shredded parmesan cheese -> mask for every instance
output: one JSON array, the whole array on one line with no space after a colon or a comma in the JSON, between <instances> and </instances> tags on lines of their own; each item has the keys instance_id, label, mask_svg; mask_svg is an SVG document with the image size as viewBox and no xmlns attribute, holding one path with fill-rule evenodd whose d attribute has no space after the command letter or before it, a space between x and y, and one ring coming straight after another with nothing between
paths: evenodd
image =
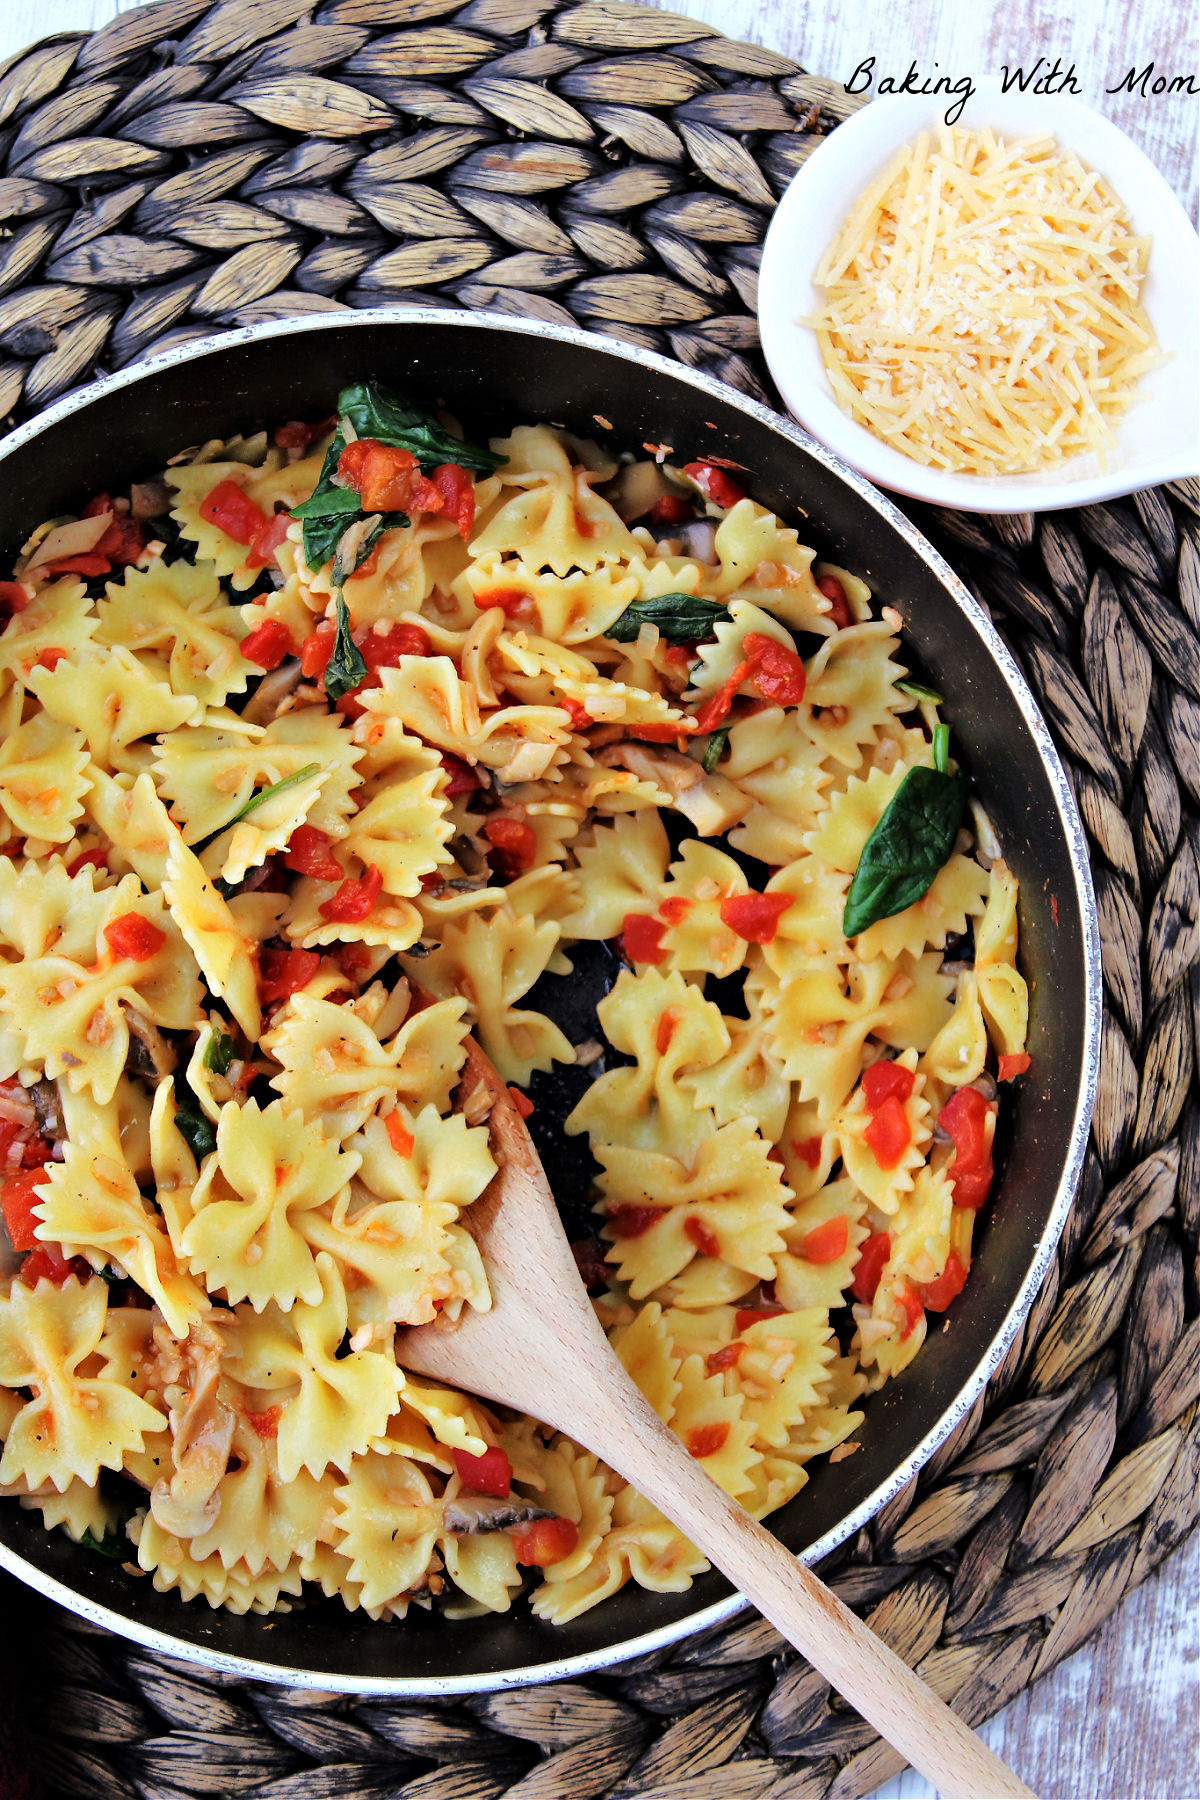
<instances>
[{"instance_id":1,"label":"shredded parmesan cheese","mask_svg":"<svg viewBox=\"0 0 1200 1800\"><path fill-rule=\"evenodd\" d=\"M1090 449L1104 462L1114 425L1130 402L1137 378L1161 361L1153 329L1139 298L1151 241L1131 233L1127 211L1111 188L1050 136L1007 142L990 133L946 129L903 148L877 181L861 195L815 274L827 304L813 325L836 399L844 410L893 447L934 468L990 475L1038 471Z\"/></svg>"}]
</instances>

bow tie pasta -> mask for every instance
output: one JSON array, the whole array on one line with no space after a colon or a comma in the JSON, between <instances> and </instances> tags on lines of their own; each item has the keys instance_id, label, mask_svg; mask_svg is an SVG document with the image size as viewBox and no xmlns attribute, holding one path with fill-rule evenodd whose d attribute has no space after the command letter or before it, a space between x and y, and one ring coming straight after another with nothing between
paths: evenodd
<instances>
[{"instance_id":1,"label":"bow tie pasta","mask_svg":"<svg viewBox=\"0 0 1200 1800\"><path fill-rule=\"evenodd\" d=\"M1027 992L1017 965L1017 889L954 767L937 697L907 678L895 615L714 465L641 463L529 423L483 449L369 380L343 390L335 417L193 448L153 478L34 531L0 593L0 1439L0 1490L85 1543L137 1561L158 1588L245 1614L332 1598L386 1621L419 1604L453 1617L509 1608L539 1570L533 1610L564 1623L629 1581L674 1592L706 1565L681 1534L594 1456L537 1423L403 1372L396 1331L492 1304L470 1211L495 1174L487 1121L462 1079L469 1032L589 1180L563 1200L581 1273L618 1355L660 1415L723 1488L760 1517L799 1495L813 1457L850 1455L866 1395L903 1369L968 1277L975 1217L989 1195L999 1082L1026 1070ZM587 1031L559 998L606 970Z\"/></svg>"}]
</instances>

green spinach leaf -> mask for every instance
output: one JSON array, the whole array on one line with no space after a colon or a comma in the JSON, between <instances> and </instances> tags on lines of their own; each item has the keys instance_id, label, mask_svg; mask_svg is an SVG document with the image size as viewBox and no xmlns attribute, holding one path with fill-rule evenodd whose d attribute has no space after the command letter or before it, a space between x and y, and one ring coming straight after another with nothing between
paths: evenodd
<instances>
[{"instance_id":1,"label":"green spinach leaf","mask_svg":"<svg viewBox=\"0 0 1200 1800\"><path fill-rule=\"evenodd\" d=\"M337 545L331 572L331 580L334 587L340 587L368 558L385 530L406 526L411 522L404 512L389 512L384 514L362 515L361 523L367 527L356 539L347 544L347 539L358 521L352 520Z\"/></svg>"},{"instance_id":2,"label":"green spinach leaf","mask_svg":"<svg viewBox=\"0 0 1200 1800\"><path fill-rule=\"evenodd\" d=\"M216 1149L216 1131L211 1122L203 1112L189 1091L188 1099L177 1106L175 1118L176 1125L195 1157L199 1159Z\"/></svg>"},{"instance_id":3,"label":"green spinach leaf","mask_svg":"<svg viewBox=\"0 0 1200 1800\"><path fill-rule=\"evenodd\" d=\"M367 665L350 634L348 613L343 594L338 593L336 612L336 633L334 646L324 673L324 683L327 696L334 701L361 684L367 673Z\"/></svg>"},{"instance_id":4,"label":"green spinach leaf","mask_svg":"<svg viewBox=\"0 0 1200 1800\"><path fill-rule=\"evenodd\" d=\"M235 1043L233 1037L217 1028L211 1038L204 1057L204 1067L222 1076L227 1075L236 1053Z\"/></svg>"},{"instance_id":5,"label":"green spinach leaf","mask_svg":"<svg viewBox=\"0 0 1200 1800\"><path fill-rule=\"evenodd\" d=\"M358 438L374 438L380 442L409 450L427 473L441 463L452 462L483 476L492 473L506 459L486 449L465 443L449 434L427 413L373 379L348 385L339 395L337 412L351 422Z\"/></svg>"},{"instance_id":6,"label":"green spinach leaf","mask_svg":"<svg viewBox=\"0 0 1200 1800\"><path fill-rule=\"evenodd\" d=\"M327 450L316 486L309 498L292 509L292 517L301 519L303 526L303 545L305 560L313 571L319 571L333 555L338 541L351 517L361 511L359 495L354 489L336 487L332 481L346 441L340 430L335 433Z\"/></svg>"},{"instance_id":7,"label":"green spinach leaf","mask_svg":"<svg viewBox=\"0 0 1200 1800\"><path fill-rule=\"evenodd\" d=\"M951 854L964 815L969 784L966 775L924 766L910 769L865 844L844 905L843 932L849 940L875 923L902 911L922 898Z\"/></svg>"},{"instance_id":8,"label":"green spinach leaf","mask_svg":"<svg viewBox=\"0 0 1200 1800\"><path fill-rule=\"evenodd\" d=\"M82 1546L100 1555L113 1560L122 1561L130 1559L131 1553L129 1543L117 1532L106 1532L102 1538L97 1538L89 1526L85 1528L79 1541Z\"/></svg>"},{"instance_id":9,"label":"green spinach leaf","mask_svg":"<svg viewBox=\"0 0 1200 1800\"><path fill-rule=\"evenodd\" d=\"M897 691L918 701L938 705L943 704L943 696L931 688L915 681L904 679L898 681L894 684Z\"/></svg>"},{"instance_id":10,"label":"green spinach leaf","mask_svg":"<svg viewBox=\"0 0 1200 1800\"><path fill-rule=\"evenodd\" d=\"M727 747L731 728L723 725L709 736L702 757L702 765L706 773L712 773L716 768Z\"/></svg>"},{"instance_id":11,"label":"green spinach leaf","mask_svg":"<svg viewBox=\"0 0 1200 1800\"><path fill-rule=\"evenodd\" d=\"M635 600L603 634L619 642L635 641L643 625L648 623L656 626L665 641L675 644L695 642L710 636L717 621L728 616L728 610L723 603L684 593L669 593L655 598Z\"/></svg>"}]
</instances>

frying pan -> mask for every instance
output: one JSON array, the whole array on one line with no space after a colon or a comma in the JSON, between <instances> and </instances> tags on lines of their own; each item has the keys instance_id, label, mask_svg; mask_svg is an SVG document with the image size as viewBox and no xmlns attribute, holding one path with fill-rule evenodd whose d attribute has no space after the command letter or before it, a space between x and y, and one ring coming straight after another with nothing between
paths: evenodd
<instances>
[{"instance_id":1,"label":"frying pan","mask_svg":"<svg viewBox=\"0 0 1200 1800\"><path fill-rule=\"evenodd\" d=\"M426 404L445 403L475 440L543 420L623 449L667 443L679 462L717 456L745 465L749 490L828 559L857 573L905 618L906 648L946 700L957 754L970 770L1021 889L1021 966L1031 987L1030 1070L1004 1112L996 1186L983 1219L969 1285L910 1367L867 1403L859 1453L835 1465L812 1462L807 1487L770 1521L784 1543L812 1563L846 1540L903 1487L975 1402L1025 1315L1051 1260L1079 1178L1097 1077L1100 1009L1099 938L1083 833L1057 752L1012 656L977 603L920 533L889 500L790 422L709 377L646 351L561 326L471 313L417 309L339 313L263 324L170 350L66 398L0 444L0 567L10 561L36 522L154 472L184 446L285 420L329 415L342 384L372 375ZM727 1621L745 1602L714 1574L677 1596L628 1587L564 1628L539 1622L519 1600L509 1613L454 1622L411 1608L406 1622L383 1625L319 1597L292 1612L238 1617L168 1593L41 1525L37 1515L0 1502L0 1566L79 1614L159 1651L251 1678L363 1693L445 1695L583 1675Z\"/></svg>"}]
</instances>

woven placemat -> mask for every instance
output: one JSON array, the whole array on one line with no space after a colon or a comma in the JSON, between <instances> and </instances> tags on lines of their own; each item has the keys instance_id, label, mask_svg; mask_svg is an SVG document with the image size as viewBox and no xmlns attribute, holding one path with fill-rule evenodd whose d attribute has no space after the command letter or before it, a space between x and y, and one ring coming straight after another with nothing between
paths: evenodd
<instances>
[{"instance_id":1,"label":"woven placemat","mask_svg":"<svg viewBox=\"0 0 1200 1800\"><path fill-rule=\"evenodd\" d=\"M754 319L756 263L774 202L815 143L857 105L836 85L679 16L601 0L555 5L542 0L156 0L95 34L47 40L0 70L0 415L27 416L94 374L223 327L276 316L393 301L464 305L583 325L675 356L770 400ZM1105 1011L1100 1100L1084 1180L1053 1274L985 1397L915 1481L823 1569L837 1590L970 1721L979 1722L1082 1643L1189 1532L1198 1509L1200 1117L1194 1082L1200 901L1200 489L1188 481L1075 513L989 519L920 512L920 520L994 615L1041 701L1078 796L1093 855L1104 943ZM262 1800L580 1800L617 1794L651 1800L789 1800L867 1792L901 1763L756 1616L595 1679L438 1705L353 1700L243 1683L151 1656L6 1585L10 1644L20 1641L31 1740L47 1800L254 1794Z\"/></svg>"}]
</instances>

